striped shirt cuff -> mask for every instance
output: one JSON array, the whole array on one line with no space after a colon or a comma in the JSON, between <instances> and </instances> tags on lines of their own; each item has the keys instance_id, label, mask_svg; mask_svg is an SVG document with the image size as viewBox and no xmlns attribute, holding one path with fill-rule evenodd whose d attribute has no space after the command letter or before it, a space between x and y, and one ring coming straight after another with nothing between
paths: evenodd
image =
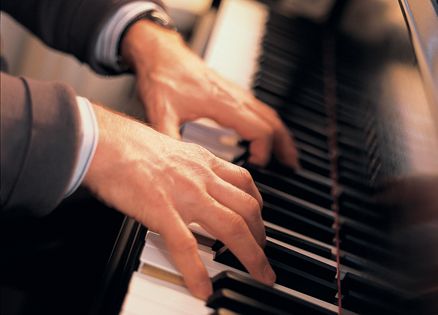
<instances>
[{"instance_id":1,"label":"striped shirt cuff","mask_svg":"<svg viewBox=\"0 0 438 315\"><path fill-rule=\"evenodd\" d=\"M109 20L105 25L99 35L97 41L95 48L95 59L101 64L117 72L121 72L127 69L122 69L118 62L118 52L119 42L124 31L129 24L139 15L152 10L164 11L160 6L152 2L146 1L136 1L127 4L121 7Z\"/></svg>"},{"instance_id":2,"label":"striped shirt cuff","mask_svg":"<svg viewBox=\"0 0 438 315\"><path fill-rule=\"evenodd\" d=\"M88 99L81 97L76 97L79 111L82 132L79 146L79 154L72 178L68 186L65 196L66 197L70 196L79 186L82 182L87 172L95 153L97 146L99 135L98 125L94 111L91 104Z\"/></svg>"}]
</instances>

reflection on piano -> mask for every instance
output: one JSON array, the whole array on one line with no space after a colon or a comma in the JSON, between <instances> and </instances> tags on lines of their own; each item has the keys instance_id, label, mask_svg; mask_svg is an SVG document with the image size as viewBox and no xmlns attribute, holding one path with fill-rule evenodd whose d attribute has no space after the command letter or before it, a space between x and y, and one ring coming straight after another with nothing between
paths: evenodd
<instances>
[{"instance_id":1,"label":"reflection on piano","mask_svg":"<svg viewBox=\"0 0 438 315\"><path fill-rule=\"evenodd\" d=\"M149 231L128 217L124 219L117 237L111 234L115 242L98 288L86 291L94 295L90 313L97 314L401 314L436 314L438 291L438 196L438 147L437 48L427 46L426 32L417 15L424 12L431 26L438 24L435 10L423 11L434 6L431 1L397 1L336 1L324 22L284 13L276 1L223 0L204 54L207 62L225 76L252 90L258 98L276 109L294 136L299 152L301 170L293 171L273 161L264 169L248 165L239 156L234 159L250 171L264 199L263 215L267 237L266 253L277 275L277 282L272 288L253 281L229 250L197 226L191 227L199 242L199 253L213 281L214 293L206 303L192 297L185 288L159 235ZM402 11L410 28L415 54L411 46L402 15ZM99 269L107 256L99 251ZM437 26L434 35L428 39L438 40ZM421 28L425 33L415 35Z\"/></svg>"}]
</instances>

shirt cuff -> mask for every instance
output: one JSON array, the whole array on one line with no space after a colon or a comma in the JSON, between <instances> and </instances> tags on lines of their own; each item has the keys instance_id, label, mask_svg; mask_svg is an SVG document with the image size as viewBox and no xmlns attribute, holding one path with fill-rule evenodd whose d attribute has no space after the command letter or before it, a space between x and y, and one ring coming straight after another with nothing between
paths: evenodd
<instances>
[{"instance_id":1,"label":"shirt cuff","mask_svg":"<svg viewBox=\"0 0 438 315\"><path fill-rule=\"evenodd\" d=\"M88 99L81 97L75 97L78 105L81 127L81 137L79 147L79 154L72 178L68 186L65 196L66 197L70 196L79 186L82 182L94 156L98 142L99 134L98 126L95 114L91 104Z\"/></svg>"},{"instance_id":2,"label":"shirt cuff","mask_svg":"<svg viewBox=\"0 0 438 315\"><path fill-rule=\"evenodd\" d=\"M155 3L147 1L136 1L127 4L121 7L109 20L104 26L99 35L97 41L95 48L95 57L97 62L117 72L121 72L125 70L118 64L118 48L120 39L125 30L136 17L148 11L157 10L164 13L164 10L160 6Z\"/></svg>"}]
</instances>

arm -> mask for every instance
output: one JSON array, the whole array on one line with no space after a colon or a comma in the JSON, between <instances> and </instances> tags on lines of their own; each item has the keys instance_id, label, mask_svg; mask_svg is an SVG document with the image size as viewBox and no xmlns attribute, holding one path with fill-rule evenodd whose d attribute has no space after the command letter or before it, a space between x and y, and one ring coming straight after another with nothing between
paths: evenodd
<instances>
[{"instance_id":1,"label":"arm","mask_svg":"<svg viewBox=\"0 0 438 315\"><path fill-rule=\"evenodd\" d=\"M99 142L83 184L107 204L136 219L150 229L161 234L165 240L174 262L182 274L190 291L198 297L207 298L212 290L208 275L199 257L195 240L186 225L191 222L199 223L211 234L226 244L255 278L268 284L273 284L275 276L262 249L265 241L265 233L261 215L262 199L248 171L218 158L199 146L178 141L161 134L139 122L109 111L97 105L93 105L99 128ZM79 124L78 109L73 92L63 85L52 83L39 83L2 74L1 113L1 197L2 215L7 213L20 214L24 211L39 215L47 214L64 196L68 188L78 154Z\"/></svg>"},{"instance_id":2,"label":"arm","mask_svg":"<svg viewBox=\"0 0 438 315\"><path fill-rule=\"evenodd\" d=\"M95 45L100 32L107 21L123 6L127 4L139 0L122 0L118 1L98 0L71 0L63 1L41 0L2 0L0 3L2 11L7 12L51 47L72 54L83 62L88 62L96 71L104 71L99 68L95 59ZM148 1L162 5L160 0L150 0Z\"/></svg>"},{"instance_id":3,"label":"arm","mask_svg":"<svg viewBox=\"0 0 438 315\"><path fill-rule=\"evenodd\" d=\"M56 83L44 83L22 78L17 78L1 73L1 204L2 210L7 211L12 209L21 211L25 210L37 215L44 215L56 206L63 198L70 181L76 161L78 150L78 140L80 136L80 120L74 92L64 84Z\"/></svg>"}]
</instances>

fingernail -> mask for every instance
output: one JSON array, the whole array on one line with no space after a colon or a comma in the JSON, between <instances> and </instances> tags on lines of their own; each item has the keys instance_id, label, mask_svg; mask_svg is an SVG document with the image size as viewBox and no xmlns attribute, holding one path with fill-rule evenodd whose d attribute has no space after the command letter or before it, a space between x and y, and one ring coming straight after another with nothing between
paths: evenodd
<instances>
[{"instance_id":1,"label":"fingernail","mask_svg":"<svg viewBox=\"0 0 438 315\"><path fill-rule=\"evenodd\" d=\"M204 300L208 300L207 299L212 293L212 283L209 281L202 281L204 282L200 282L195 286L194 291L194 295Z\"/></svg>"},{"instance_id":2,"label":"fingernail","mask_svg":"<svg viewBox=\"0 0 438 315\"><path fill-rule=\"evenodd\" d=\"M266 283L270 285L272 285L274 284L276 280L276 276L270 265L266 265L264 269L263 275Z\"/></svg>"}]
</instances>

